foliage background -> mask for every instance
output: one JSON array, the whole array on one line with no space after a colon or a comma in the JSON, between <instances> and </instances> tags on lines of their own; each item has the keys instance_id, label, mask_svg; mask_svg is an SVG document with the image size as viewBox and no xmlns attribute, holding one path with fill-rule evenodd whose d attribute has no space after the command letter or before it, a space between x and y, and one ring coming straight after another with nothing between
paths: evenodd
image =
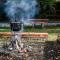
<instances>
[{"instance_id":1,"label":"foliage background","mask_svg":"<svg viewBox=\"0 0 60 60\"><path fill-rule=\"evenodd\" d=\"M39 9L39 14L34 16L36 17L34 18L49 18L50 15L53 15L53 17L56 13L56 8L55 10L56 6L55 4L56 0L37 0ZM7 17L5 12L4 11L4 6L5 8L4 3L7 1L5 0L0 0L0 23L2 21L7 22L5 21L9 21L9 18Z\"/></svg>"}]
</instances>

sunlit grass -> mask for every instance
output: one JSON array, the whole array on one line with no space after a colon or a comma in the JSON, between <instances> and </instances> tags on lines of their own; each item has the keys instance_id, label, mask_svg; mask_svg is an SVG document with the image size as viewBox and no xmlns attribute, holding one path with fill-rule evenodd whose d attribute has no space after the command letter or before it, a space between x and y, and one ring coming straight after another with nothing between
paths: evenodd
<instances>
[{"instance_id":1,"label":"sunlit grass","mask_svg":"<svg viewBox=\"0 0 60 60\"><path fill-rule=\"evenodd\" d=\"M9 29L2 29L4 28L0 29L0 32L9 32L12 31L8 28Z\"/></svg>"},{"instance_id":2,"label":"sunlit grass","mask_svg":"<svg viewBox=\"0 0 60 60\"><path fill-rule=\"evenodd\" d=\"M24 30L24 32L35 32L48 33L60 33L60 27L50 27L46 28L48 27L43 28L39 28L29 27L25 27ZM0 28L0 32L11 32L11 29L9 28Z\"/></svg>"}]
</instances>

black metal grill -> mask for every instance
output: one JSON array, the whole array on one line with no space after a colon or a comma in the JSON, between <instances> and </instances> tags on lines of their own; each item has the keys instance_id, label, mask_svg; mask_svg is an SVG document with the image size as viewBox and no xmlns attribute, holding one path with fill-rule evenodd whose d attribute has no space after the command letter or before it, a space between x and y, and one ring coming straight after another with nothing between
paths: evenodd
<instances>
[{"instance_id":1,"label":"black metal grill","mask_svg":"<svg viewBox=\"0 0 60 60\"><path fill-rule=\"evenodd\" d=\"M11 22L10 25L12 31L20 31L21 29L22 24L19 22Z\"/></svg>"}]
</instances>

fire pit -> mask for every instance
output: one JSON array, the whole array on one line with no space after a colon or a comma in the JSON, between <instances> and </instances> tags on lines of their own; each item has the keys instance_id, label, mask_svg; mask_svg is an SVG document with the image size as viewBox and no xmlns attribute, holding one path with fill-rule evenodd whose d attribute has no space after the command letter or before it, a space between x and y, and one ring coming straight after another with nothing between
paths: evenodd
<instances>
[{"instance_id":1,"label":"fire pit","mask_svg":"<svg viewBox=\"0 0 60 60\"><path fill-rule=\"evenodd\" d=\"M12 34L11 41L10 45L12 45L12 48L16 48L16 42L20 42L21 44L21 38L20 34L17 33L20 33L22 30L22 23L20 22L14 21L16 22L11 22L10 25L12 32L13 36ZM13 33L14 33L15 34L13 34Z\"/></svg>"}]
</instances>

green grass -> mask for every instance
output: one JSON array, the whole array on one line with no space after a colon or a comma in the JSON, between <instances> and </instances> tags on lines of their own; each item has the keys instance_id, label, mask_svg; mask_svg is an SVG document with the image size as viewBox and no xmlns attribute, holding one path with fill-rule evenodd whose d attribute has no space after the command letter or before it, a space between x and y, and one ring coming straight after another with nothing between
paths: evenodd
<instances>
[{"instance_id":1,"label":"green grass","mask_svg":"<svg viewBox=\"0 0 60 60\"><path fill-rule=\"evenodd\" d=\"M46 33L44 32L49 33L60 33L60 27L54 27L42 28L37 28L29 27L25 27L24 30L24 32L37 32ZM11 32L11 29L9 28L0 28L0 32Z\"/></svg>"},{"instance_id":2,"label":"green grass","mask_svg":"<svg viewBox=\"0 0 60 60\"><path fill-rule=\"evenodd\" d=\"M25 28L25 30L23 31L30 32L39 32L46 33L44 32L51 33L60 33L60 28Z\"/></svg>"},{"instance_id":3,"label":"green grass","mask_svg":"<svg viewBox=\"0 0 60 60\"><path fill-rule=\"evenodd\" d=\"M4 29L2 28L1 27L0 32L9 32L12 31L8 28L9 29Z\"/></svg>"}]
</instances>

